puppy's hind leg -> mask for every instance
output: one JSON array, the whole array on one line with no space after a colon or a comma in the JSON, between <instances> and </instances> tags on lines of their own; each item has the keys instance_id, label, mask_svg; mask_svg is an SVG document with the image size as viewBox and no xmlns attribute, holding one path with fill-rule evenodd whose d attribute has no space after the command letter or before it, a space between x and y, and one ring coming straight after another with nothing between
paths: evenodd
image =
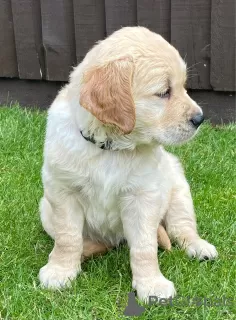
<instances>
[{"instance_id":1,"label":"puppy's hind leg","mask_svg":"<svg viewBox=\"0 0 236 320\"><path fill-rule=\"evenodd\" d=\"M53 215L53 211L51 205L45 196L41 199L40 204L40 216L43 228L52 239L56 238L55 237L55 231L54 231L52 219Z\"/></svg>"},{"instance_id":2,"label":"puppy's hind leg","mask_svg":"<svg viewBox=\"0 0 236 320\"><path fill-rule=\"evenodd\" d=\"M196 221L193 204L190 191L189 186L184 176L180 179L180 183L173 188L171 201L168 212L165 217L165 223L167 232L171 239L176 240L180 246L184 248L186 252L189 257L196 257L202 260L209 259L213 259L217 257L217 253L216 248L205 240L201 239L197 231Z\"/></svg>"}]
</instances>

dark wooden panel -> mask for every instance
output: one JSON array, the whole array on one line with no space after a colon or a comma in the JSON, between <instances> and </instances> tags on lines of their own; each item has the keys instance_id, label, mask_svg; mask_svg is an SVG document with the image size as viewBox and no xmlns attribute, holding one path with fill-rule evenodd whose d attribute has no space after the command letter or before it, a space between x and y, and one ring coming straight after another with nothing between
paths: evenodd
<instances>
[{"instance_id":1,"label":"dark wooden panel","mask_svg":"<svg viewBox=\"0 0 236 320\"><path fill-rule=\"evenodd\" d=\"M23 1L15 0L11 0L14 26L16 48L17 58L19 77L23 79L42 79L42 69L40 65L42 51L40 47L41 44L39 32L40 34L41 25L37 25L36 22L40 22L39 21L34 14L41 16L40 15L40 10L34 10L34 6L37 6L38 2L37 0L21 0Z\"/></svg>"},{"instance_id":2,"label":"dark wooden panel","mask_svg":"<svg viewBox=\"0 0 236 320\"><path fill-rule=\"evenodd\" d=\"M45 81L37 80L33 81L18 79L12 79L0 78L0 105L6 105L10 106L13 103L19 103L23 107L28 106L34 108L34 107L42 109L47 109L53 101L61 87L65 84L61 82Z\"/></svg>"},{"instance_id":3,"label":"dark wooden panel","mask_svg":"<svg viewBox=\"0 0 236 320\"><path fill-rule=\"evenodd\" d=\"M170 5L170 0L137 0L137 17L138 25L144 26L155 32L160 34L168 41L170 41L170 22L171 14L170 9L171 3Z\"/></svg>"},{"instance_id":4,"label":"dark wooden panel","mask_svg":"<svg viewBox=\"0 0 236 320\"><path fill-rule=\"evenodd\" d=\"M1 0L0 3L0 77L14 77L18 76L16 56L15 45L14 32L11 7L11 2L8 0Z\"/></svg>"},{"instance_id":5,"label":"dark wooden panel","mask_svg":"<svg viewBox=\"0 0 236 320\"><path fill-rule=\"evenodd\" d=\"M41 0L42 29L42 34L45 57L46 71L46 80L67 80L72 66L76 63L75 52L74 24L73 11L73 4L72 0L59 0L55 1Z\"/></svg>"},{"instance_id":6,"label":"dark wooden panel","mask_svg":"<svg viewBox=\"0 0 236 320\"><path fill-rule=\"evenodd\" d=\"M106 27L107 33L108 35L124 26L132 26L137 25L137 5L136 0L105 0L106 23Z\"/></svg>"},{"instance_id":7,"label":"dark wooden panel","mask_svg":"<svg viewBox=\"0 0 236 320\"><path fill-rule=\"evenodd\" d=\"M98 40L103 40L106 34L105 27L105 15L104 0L74 0L74 17L76 45L76 50L77 62L81 61L89 50Z\"/></svg>"},{"instance_id":8,"label":"dark wooden panel","mask_svg":"<svg viewBox=\"0 0 236 320\"><path fill-rule=\"evenodd\" d=\"M171 0L171 42L179 51L181 55L187 62L188 67L190 67L189 74L189 78L187 84L188 87L194 89L210 89L210 30L211 8L211 0Z\"/></svg>"},{"instance_id":9,"label":"dark wooden panel","mask_svg":"<svg viewBox=\"0 0 236 320\"><path fill-rule=\"evenodd\" d=\"M236 25L235 18L236 7L235 0L212 0L212 12L211 35L211 84L214 90L231 91L235 91L236 89L235 81L236 67L235 53L236 43L235 34L236 30L235 27Z\"/></svg>"}]
</instances>

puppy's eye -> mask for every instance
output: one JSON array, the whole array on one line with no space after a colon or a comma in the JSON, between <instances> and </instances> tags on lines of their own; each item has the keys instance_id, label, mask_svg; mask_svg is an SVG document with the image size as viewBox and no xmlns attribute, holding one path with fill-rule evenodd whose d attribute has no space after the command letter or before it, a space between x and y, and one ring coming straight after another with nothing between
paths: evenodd
<instances>
[{"instance_id":1,"label":"puppy's eye","mask_svg":"<svg viewBox=\"0 0 236 320\"><path fill-rule=\"evenodd\" d=\"M159 93L154 94L160 98L169 98L170 96L170 89L169 87L166 91Z\"/></svg>"}]
</instances>

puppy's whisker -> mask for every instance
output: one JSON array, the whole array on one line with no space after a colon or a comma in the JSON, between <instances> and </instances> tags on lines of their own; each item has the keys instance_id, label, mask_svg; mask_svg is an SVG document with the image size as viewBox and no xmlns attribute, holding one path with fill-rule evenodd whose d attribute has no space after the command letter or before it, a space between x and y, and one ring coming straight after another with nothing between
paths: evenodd
<instances>
[{"instance_id":1,"label":"puppy's whisker","mask_svg":"<svg viewBox=\"0 0 236 320\"><path fill-rule=\"evenodd\" d=\"M198 62L194 64L189 67L187 67L187 71L191 69L197 65L200 64L202 64L202 62Z\"/></svg>"},{"instance_id":2,"label":"puppy's whisker","mask_svg":"<svg viewBox=\"0 0 236 320\"><path fill-rule=\"evenodd\" d=\"M187 52L184 57L185 64L186 63L188 62L186 60L187 56Z\"/></svg>"},{"instance_id":3,"label":"puppy's whisker","mask_svg":"<svg viewBox=\"0 0 236 320\"><path fill-rule=\"evenodd\" d=\"M196 103L200 104L198 105L208 105L208 102L200 101Z\"/></svg>"},{"instance_id":4,"label":"puppy's whisker","mask_svg":"<svg viewBox=\"0 0 236 320\"><path fill-rule=\"evenodd\" d=\"M190 76L188 76L188 79L191 79L197 76L199 76L199 74L194 74Z\"/></svg>"}]
</instances>

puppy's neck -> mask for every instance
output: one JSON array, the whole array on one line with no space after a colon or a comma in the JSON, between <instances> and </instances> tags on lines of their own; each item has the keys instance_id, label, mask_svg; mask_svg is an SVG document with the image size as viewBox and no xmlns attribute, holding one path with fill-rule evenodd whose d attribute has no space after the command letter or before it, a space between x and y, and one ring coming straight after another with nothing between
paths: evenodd
<instances>
[{"instance_id":1,"label":"puppy's neck","mask_svg":"<svg viewBox=\"0 0 236 320\"><path fill-rule=\"evenodd\" d=\"M76 120L79 129L84 137L88 138L88 142L93 143L98 147L101 147L105 145L109 145L109 150L134 150L138 148L151 148L157 144L151 141L153 140L149 137L144 138L144 135L136 130L126 135L121 134L119 130L113 126L105 125L102 123L86 110L80 106L78 109Z\"/></svg>"}]
</instances>

